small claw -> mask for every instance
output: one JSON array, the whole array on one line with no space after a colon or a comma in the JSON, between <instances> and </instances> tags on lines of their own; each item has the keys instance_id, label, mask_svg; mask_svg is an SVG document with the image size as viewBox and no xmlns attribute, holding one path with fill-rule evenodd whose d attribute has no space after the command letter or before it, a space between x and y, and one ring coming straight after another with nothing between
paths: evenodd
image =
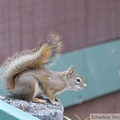
<instances>
[{"instance_id":1,"label":"small claw","mask_svg":"<svg viewBox=\"0 0 120 120\"><path fill-rule=\"evenodd\" d=\"M61 104L59 102L55 102L55 106L56 104L57 106Z\"/></svg>"}]
</instances>

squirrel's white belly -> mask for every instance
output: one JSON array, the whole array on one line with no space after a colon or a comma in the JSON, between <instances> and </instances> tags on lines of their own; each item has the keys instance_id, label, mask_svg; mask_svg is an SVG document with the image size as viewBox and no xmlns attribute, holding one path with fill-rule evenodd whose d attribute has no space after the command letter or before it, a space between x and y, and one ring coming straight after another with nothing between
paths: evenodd
<instances>
[{"instance_id":1,"label":"squirrel's white belly","mask_svg":"<svg viewBox=\"0 0 120 120\"><path fill-rule=\"evenodd\" d=\"M38 84L37 82L35 85L35 91L34 89L35 93L34 91L34 97L39 96L37 95L43 94L43 90L41 88Z\"/></svg>"}]
</instances>

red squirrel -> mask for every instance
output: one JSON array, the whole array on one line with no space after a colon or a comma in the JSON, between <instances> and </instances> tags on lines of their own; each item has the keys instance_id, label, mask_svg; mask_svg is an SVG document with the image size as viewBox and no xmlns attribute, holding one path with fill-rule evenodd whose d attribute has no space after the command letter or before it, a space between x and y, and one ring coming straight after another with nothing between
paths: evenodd
<instances>
[{"instance_id":1,"label":"red squirrel","mask_svg":"<svg viewBox=\"0 0 120 120\"><path fill-rule=\"evenodd\" d=\"M59 105L60 101L56 98L56 95L66 90L71 90L76 91L84 89L86 85L85 81L75 72L75 68L72 66L68 68L68 70L61 72L54 72L50 70L45 67L46 64L49 64L51 58L56 57L60 54L63 45L61 39L59 35L55 33L50 33L46 38L39 46L32 50L28 50L20 52L15 54L10 58L5 61L2 66L4 70L2 75L3 79L2 79L5 86L9 93L10 93L15 97L21 99L26 99L26 100L40 103L44 103L47 101L44 99L42 99L42 96L45 95L47 96L51 103L55 105Z\"/></svg>"}]
</instances>

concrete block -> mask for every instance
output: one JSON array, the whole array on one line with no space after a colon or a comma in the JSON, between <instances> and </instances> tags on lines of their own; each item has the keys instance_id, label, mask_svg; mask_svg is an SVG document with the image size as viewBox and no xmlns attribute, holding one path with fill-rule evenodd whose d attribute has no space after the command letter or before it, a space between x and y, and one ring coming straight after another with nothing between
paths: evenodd
<instances>
[{"instance_id":1,"label":"concrete block","mask_svg":"<svg viewBox=\"0 0 120 120\"><path fill-rule=\"evenodd\" d=\"M27 112L27 113L32 115L40 119L41 120L63 120L63 115L64 109L62 105L61 104L58 106L52 105L49 101L49 100L46 101L48 102L44 104L38 103L29 102L24 100L18 99L16 99L10 96L0 96L0 100L1 100L22 110L25 112Z\"/></svg>"}]
</instances>

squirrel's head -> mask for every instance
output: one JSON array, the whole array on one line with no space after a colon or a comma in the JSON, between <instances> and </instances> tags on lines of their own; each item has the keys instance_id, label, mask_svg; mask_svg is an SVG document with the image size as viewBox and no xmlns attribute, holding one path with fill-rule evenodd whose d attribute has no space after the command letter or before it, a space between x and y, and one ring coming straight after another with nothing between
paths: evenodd
<instances>
[{"instance_id":1,"label":"squirrel's head","mask_svg":"<svg viewBox=\"0 0 120 120\"><path fill-rule=\"evenodd\" d=\"M76 91L84 89L87 85L83 79L75 72L75 69L72 65L67 71L66 75L67 87L68 85L67 89L70 90L75 90Z\"/></svg>"}]
</instances>

